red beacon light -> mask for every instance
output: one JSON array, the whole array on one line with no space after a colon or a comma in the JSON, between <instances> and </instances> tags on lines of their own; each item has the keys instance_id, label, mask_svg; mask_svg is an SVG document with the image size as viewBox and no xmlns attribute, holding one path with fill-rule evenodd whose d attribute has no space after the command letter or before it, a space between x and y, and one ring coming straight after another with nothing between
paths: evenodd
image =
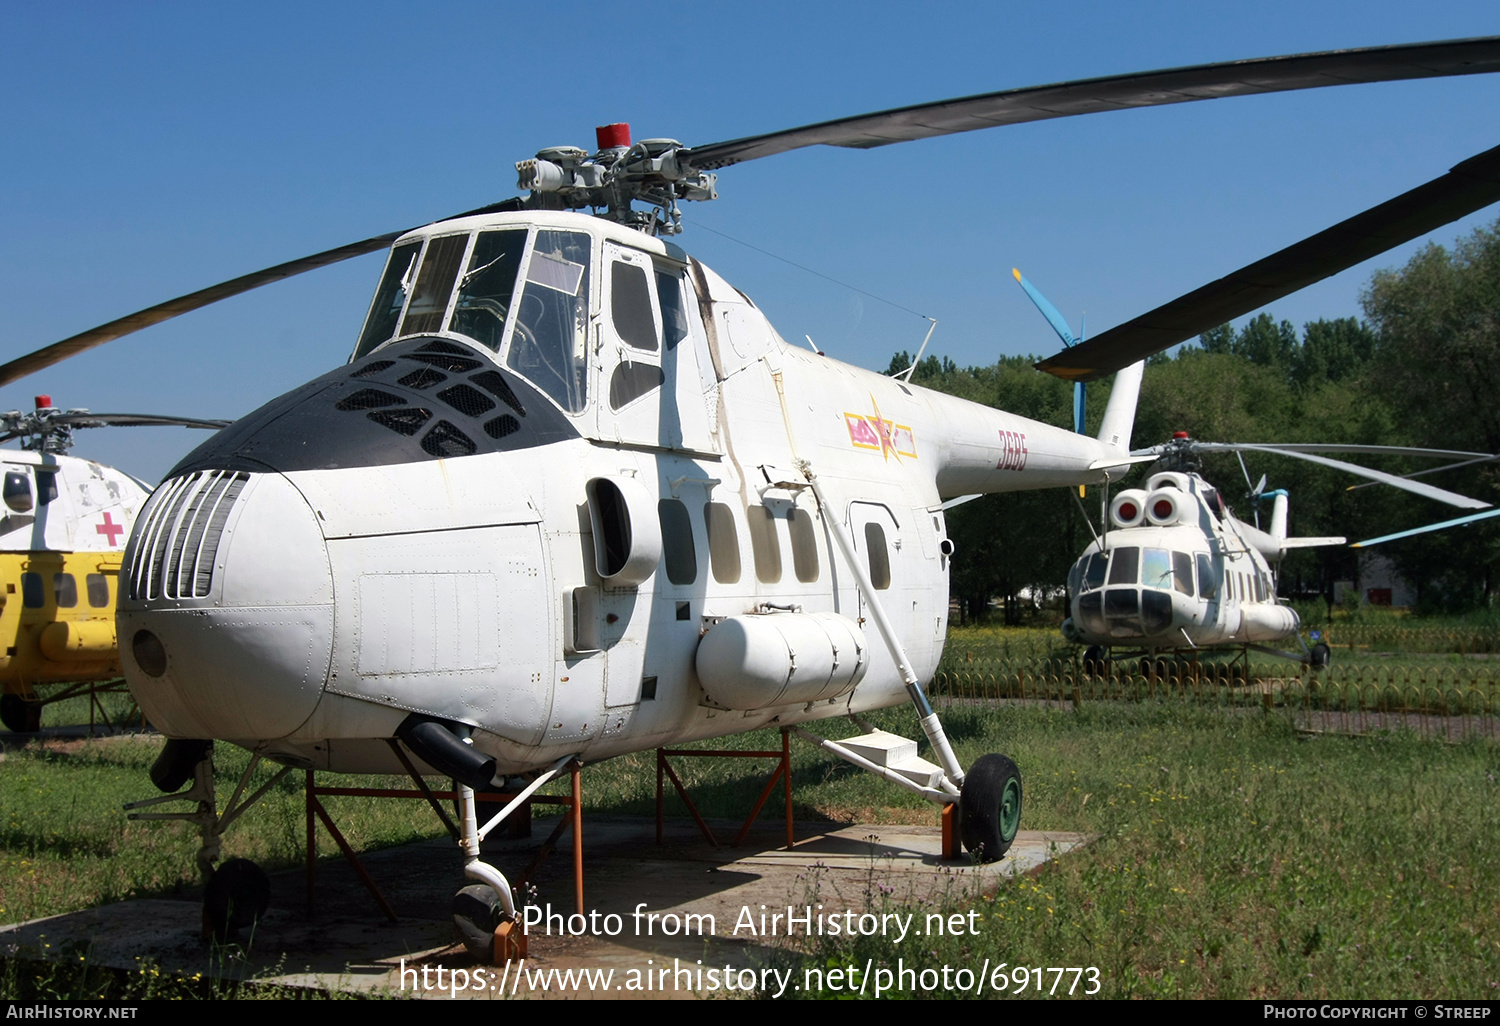
<instances>
[{"instance_id":1,"label":"red beacon light","mask_svg":"<svg viewBox=\"0 0 1500 1026\"><path fill-rule=\"evenodd\" d=\"M50 409L54 407L50 395L39 395L35 397L35 408L39 410Z\"/></svg>"},{"instance_id":2,"label":"red beacon light","mask_svg":"<svg viewBox=\"0 0 1500 1026\"><path fill-rule=\"evenodd\" d=\"M619 148L629 148L631 144L630 127L628 123L616 123L596 127L596 141L600 151Z\"/></svg>"},{"instance_id":3,"label":"red beacon light","mask_svg":"<svg viewBox=\"0 0 1500 1026\"><path fill-rule=\"evenodd\" d=\"M1173 433L1172 438L1175 440L1188 439L1190 436L1188 432L1184 431L1177 431Z\"/></svg>"}]
</instances>

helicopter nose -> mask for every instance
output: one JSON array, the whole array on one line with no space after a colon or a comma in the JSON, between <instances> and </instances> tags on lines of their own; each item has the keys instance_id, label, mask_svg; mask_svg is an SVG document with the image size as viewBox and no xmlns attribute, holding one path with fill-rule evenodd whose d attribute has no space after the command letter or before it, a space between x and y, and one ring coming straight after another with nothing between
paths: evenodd
<instances>
[{"instance_id":1,"label":"helicopter nose","mask_svg":"<svg viewBox=\"0 0 1500 1026\"><path fill-rule=\"evenodd\" d=\"M282 475L213 470L192 472L162 483L137 519L124 559L117 618L123 668L132 694L155 727L172 737L266 740L285 736L304 722L318 704L328 672L333 638L333 583L326 546L315 514L298 490Z\"/></svg>"}]
</instances>

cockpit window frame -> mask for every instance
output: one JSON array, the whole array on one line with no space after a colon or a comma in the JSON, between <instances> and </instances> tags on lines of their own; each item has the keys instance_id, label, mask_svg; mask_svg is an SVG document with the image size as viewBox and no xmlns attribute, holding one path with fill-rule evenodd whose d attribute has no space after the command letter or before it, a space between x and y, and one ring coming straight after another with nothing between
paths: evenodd
<instances>
[{"instance_id":1,"label":"cockpit window frame","mask_svg":"<svg viewBox=\"0 0 1500 1026\"><path fill-rule=\"evenodd\" d=\"M596 379L600 367L597 352L597 321L600 316L601 236L581 228L565 228L531 225L518 277L519 299L513 298L511 311L508 318L506 339L496 359L502 366L526 379L570 418L579 418L593 414L593 404L599 401L600 386ZM579 286L584 304L584 366L581 401L576 409L564 405L545 384L512 363L518 324L531 282L531 266L536 255L538 242L543 232L584 235L589 241L586 266Z\"/></svg>"}]
</instances>

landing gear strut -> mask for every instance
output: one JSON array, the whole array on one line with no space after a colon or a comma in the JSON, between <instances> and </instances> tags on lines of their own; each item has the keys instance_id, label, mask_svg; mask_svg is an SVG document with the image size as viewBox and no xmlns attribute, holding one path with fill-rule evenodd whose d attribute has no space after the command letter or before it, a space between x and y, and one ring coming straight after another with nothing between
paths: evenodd
<instances>
[{"instance_id":1,"label":"landing gear strut","mask_svg":"<svg viewBox=\"0 0 1500 1026\"><path fill-rule=\"evenodd\" d=\"M198 825L201 841L196 861L205 882L204 931L222 944L244 927L252 926L265 912L269 901L269 881L263 870L249 859L231 859L218 866L223 833L243 812L266 794L293 767L285 766L241 803L241 798L262 757L253 754L222 816L216 810L212 741L169 740L152 770L152 780L161 790L174 792L124 805L127 811L174 801L194 801L193 811L128 814L130 820L180 820ZM176 791L190 776L194 783L186 791Z\"/></svg>"}]
</instances>

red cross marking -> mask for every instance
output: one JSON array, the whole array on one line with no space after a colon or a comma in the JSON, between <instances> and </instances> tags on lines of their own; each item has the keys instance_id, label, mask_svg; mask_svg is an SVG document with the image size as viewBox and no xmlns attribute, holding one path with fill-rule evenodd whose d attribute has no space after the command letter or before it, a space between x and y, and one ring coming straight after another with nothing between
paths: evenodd
<instances>
[{"instance_id":1,"label":"red cross marking","mask_svg":"<svg viewBox=\"0 0 1500 1026\"><path fill-rule=\"evenodd\" d=\"M109 511L103 515L105 521L100 525L96 525L96 533L106 535L111 546L118 545L117 536L124 533L126 529L123 525L113 523Z\"/></svg>"}]
</instances>

